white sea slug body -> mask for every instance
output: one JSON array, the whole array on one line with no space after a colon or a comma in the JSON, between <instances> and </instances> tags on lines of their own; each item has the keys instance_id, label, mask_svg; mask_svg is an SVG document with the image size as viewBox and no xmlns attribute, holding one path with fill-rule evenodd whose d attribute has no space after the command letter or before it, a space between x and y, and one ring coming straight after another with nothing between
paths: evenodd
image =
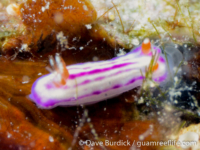
<instances>
[{"instance_id":1,"label":"white sea slug body","mask_svg":"<svg viewBox=\"0 0 200 150\"><path fill-rule=\"evenodd\" d=\"M159 47L153 46L147 38L141 46L134 49L130 52L125 55L108 60L104 61L92 62L76 64L65 67L63 62L59 55L56 55L55 60L51 59L50 60L51 65L54 67L55 71L47 75L43 76L36 80L33 85L31 93L29 96L39 107L48 109L53 107L60 106L70 106L84 104L94 103L99 101L108 99L130 90L136 87L141 86L144 78L144 76L150 65L152 61L152 57L154 57L153 66L151 66L152 70L152 78L155 82L159 83L165 80L169 76L166 60Z\"/></svg>"}]
</instances>

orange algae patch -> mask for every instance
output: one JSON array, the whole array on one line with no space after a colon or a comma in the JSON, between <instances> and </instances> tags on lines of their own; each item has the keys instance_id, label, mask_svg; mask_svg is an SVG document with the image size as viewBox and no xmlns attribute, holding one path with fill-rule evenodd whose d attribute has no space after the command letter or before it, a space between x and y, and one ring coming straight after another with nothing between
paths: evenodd
<instances>
[{"instance_id":1,"label":"orange algae patch","mask_svg":"<svg viewBox=\"0 0 200 150\"><path fill-rule=\"evenodd\" d=\"M8 149L21 149L25 148L38 150L43 148L46 147L46 149L59 149L63 150L66 148L56 139L54 139L54 142L49 142L49 137L53 136L43 131L36 127L27 120L25 115L20 110L15 107L11 105L0 97L1 104L0 105L1 112L0 115L1 119L0 121L1 127L0 132L0 137L1 141L0 142L1 148Z\"/></svg>"},{"instance_id":2,"label":"orange algae patch","mask_svg":"<svg viewBox=\"0 0 200 150\"><path fill-rule=\"evenodd\" d=\"M97 14L94 8L91 3L87 0L83 0L79 2L78 0L47 0L49 1L42 0L38 0L34 1L30 0L27 0L27 2L21 4L20 7L22 20L24 24L27 28L35 37L37 39L42 35L44 39L45 37L53 32L57 33L62 31L66 36L70 37L78 35L81 35L84 30L86 30L86 24L90 24L94 22L97 18Z\"/></svg>"},{"instance_id":3,"label":"orange algae patch","mask_svg":"<svg viewBox=\"0 0 200 150\"><path fill-rule=\"evenodd\" d=\"M34 0L28 0L19 5L20 15L18 15L18 19L20 20L18 24L21 26L21 30L17 34L10 37L6 38L2 45L2 54L8 56L6 57L10 59L14 59L18 56L26 53L27 57L25 58L36 57L40 57L44 54L49 55L53 55L55 52L64 51L68 49L72 50L77 49L84 46L84 51L88 45L91 47L91 44L96 46L98 44L103 42L110 47L116 47L116 42L114 38L108 35L104 28L96 22L97 17L97 13L90 1L86 0ZM11 12L14 12L16 17L18 13L14 7Z\"/></svg>"}]
</instances>

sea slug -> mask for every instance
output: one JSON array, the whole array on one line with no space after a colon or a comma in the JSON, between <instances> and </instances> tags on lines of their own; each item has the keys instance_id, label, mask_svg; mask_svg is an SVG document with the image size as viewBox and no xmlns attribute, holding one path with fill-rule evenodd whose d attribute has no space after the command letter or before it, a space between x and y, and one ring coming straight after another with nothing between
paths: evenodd
<instances>
[{"instance_id":1,"label":"sea slug","mask_svg":"<svg viewBox=\"0 0 200 150\"><path fill-rule=\"evenodd\" d=\"M52 55L50 59L50 63L54 71L47 75L45 75L36 80L32 87L31 94L29 95L30 99L38 105L38 107L46 109L52 108L58 106L70 106L84 104L88 104L95 103L99 101L108 99L130 90L136 87L141 86L146 73L149 72L151 75L151 79L158 83L165 82L169 75L168 65L165 56L160 48L151 44L149 39L145 39L143 43L139 46L128 53L122 56L116 57L112 59L104 61L82 63L71 65L66 67L64 62L61 57L57 54L54 61ZM169 55L171 54L172 59L168 60L172 66L173 57L180 59L182 56L180 52L174 52L177 50L172 48L168 47Z\"/></svg>"}]
</instances>

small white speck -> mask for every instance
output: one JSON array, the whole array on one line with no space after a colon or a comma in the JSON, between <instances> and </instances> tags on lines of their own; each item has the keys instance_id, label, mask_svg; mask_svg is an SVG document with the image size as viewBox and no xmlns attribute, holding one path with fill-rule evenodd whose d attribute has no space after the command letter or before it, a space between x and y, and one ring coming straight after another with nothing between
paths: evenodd
<instances>
[{"instance_id":1,"label":"small white speck","mask_svg":"<svg viewBox=\"0 0 200 150\"><path fill-rule=\"evenodd\" d=\"M45 7L42 7L42 12L44 12L45 11Z\"/></svg>"},{"instance_id":2,"label":"small white speck","mask_svg":"<svg viewBox=\"0 0 200 150\"><path fill-rule=\"evenodd\" d=\"M88 25L85 25L87 29L92 29L92 28L91 24L86 24Z\"/></svg>"},{"instance_id":3,"label":"small white speck","mask_svg":"<svg viewBox=\"0 0 200 150\"><path fill-rule=\"evenodd\" d=\"M176 84L178 80L178 79L177 75L175 78L174 76L174 80Z\"/></svg>"},{"instance_id":4,"label":"small white speck","mask_svg":"<svg viewBox=\"0 0 200 150\"><path fill-rule=\"evenodd\" d=\"M49 136L49 140L50 142L54 142L54 138L51 136Z\"/></svg>"},{"instance_id":5,"label":"small white speck","mask_svg":"<svg viewBox=\"0 0 200 150\"><path fill-rule=\"evenodd\" d=\"M139 101L138 99L138 104L140 104L144 103L144 101L143 97L140 97Z\"/></svg>"},{"instance_id":6,"label":"small white speck","mask_svg":"<svg viewBox=\"0 0 200 150\"><path fill-rule=\"evenodd\" d=\"M19 51L21 52L24 51L29 51L29 48L27 44L22 44L22 45Z\"/></svg>"},{"instance_id":7,"label":"small white speck","mask_svg":"<svg viewBox=\"0 0 200 150\"><path fill-rule=\"evenodd\" d=\"M7 134L7 138L9 138L13 135L8 132Z\"/></svg>"},{"instance_id":8,"label":"small white speck","mask_svg":"<svg viewBox=\"0 0 200 150\"><path fill-rule=\"evenodd\" d=\"M188 65L188 62L186 61L185 60L184 65Z\"/></svg>"},{"instance_id":9,"label":"small white speck","mask_svg":"<svg viewBox=\"0 0 200 150\"><path fill-rule=\"evenodd\" d=\"M85 5L83 5L83 9L86 11L88 11L88 7Z\"/></svg>"},{"instance_id":10,"label":"small white speck","mask_svg":"<svg viewBox=\"0 0 200 150\"><path fill-rule=\"evenodd\" d=\"M119 49L119 54L118 52L117 56L122 56L126 54L126 53L123 49Z\"/></svg>"},{"instance_id":11,"label":"small white speck","mask_svg":"<svg viewBox=\"0 0 200 150\"><path fill-rule=\"evenodd\" d=\"M141 141L144 140L144 136L142 135L140 135L139 137L139 141L140 139Z\"/></svg>"},{"instance_id":12,"label":"small white speck","mask_svg":"<svg viewBox=\"0 0 200 150\"><path fill-rule=\"evenodd\" d=\"M22 84L24 84L29 83L30 79L29 77L25 75L25 76L22 77Z\"/></svg>"},{"instance_id":13,"label":"small white speck","mask_svg":"<svg viewBox=\"0 0 200 150\"><path fill-rule=\"evenodd\" d=\"M89 118L88 117L87 122L90 122L92 120Z\"/></svg>"},{"instance_id":14,"label":"small white speck","mask_svg":"<svg viewBox=\"0 0 200 150\"><path fill-rule=\"evenodd\" d=\"M174 104L178 104L178 101L176 100L174 100Z\"/></svg>"}]
</instances>

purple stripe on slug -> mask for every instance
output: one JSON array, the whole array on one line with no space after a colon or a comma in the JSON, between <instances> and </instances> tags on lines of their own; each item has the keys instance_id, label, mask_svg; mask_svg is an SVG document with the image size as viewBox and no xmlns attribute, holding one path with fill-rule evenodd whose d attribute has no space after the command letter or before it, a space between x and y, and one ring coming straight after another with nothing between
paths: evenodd
<instances>
[{"instance_id":1,"label":"purple stripe on slug","mask_svg":"<svg viewBox=\"0 0 200 150\"><path fill-rule=\"evenodd\" d=\"M82 77L86 75L91 75L101 73L115 69L118 69L129 65L136 64L134 63L126 63L124 64L119 64L108 68L96 69L91 71L80 73L75 74L71 74L69 77L69 79L74 79L78 77Z\"/></svg>"},{"instance_id":2,"label":"purple stripe on slug","mask_svg":"<svg viewBox=\"0 0 200 150\"><path fill-rule=\"evenodd\" d=\"M120 88L122 86L120 85L115 85L112 89Z\"/></svg>"},{"instance_id":3,"label":"purple stripe on slug","mask_svg":"<svg viewBox=\"0 0 200 150\"><path fill-rule=\"evenodd\" d=\"M84 84L87 84L91 82L91 80L86 80L84 81L80 84L79 85L84 85ZM78 85L77 85L78 86Z\"/></svg>"},{"instance_id":4,"label":"purple stripe on slug","mask_svg":"<svg viewBox=\"0 0 200 150\"><path fill-rule=\"evenodd\" d=\"M126 86L133 83L137 80L143 80L144 78L145 77L141 76L137 78L134 78L131 80L126 84L125 83Z\"/></svg>"},{"instance_id":5,"label":"purple stripe on slug","mask_svg":"<svg viewBox=\"0 0 200 150\"><path fill-rule=\"evenodd\" d=\"M91 94L93 95L98 95L102 93L101 91L96 91Z\"/></svg>"},{"instance_id":6,"label":"purple stripe on slug","mask_svg":"<svg viewBox=\"0 0 200 150\"><path fill-rule=\"evenodd\" d=\"M163 63L165 63L165 59L162 57L161 56L158 60Z\"/></svg>"},{"instance_id":7,"label":"purple stripe on slug","mask_svg":"<svg viewBox=\"0 0 200 150\"><path fill-rule=\"evenodd\" d=\"M87 84L94 81L98 81L104 79L106 77L99 77L93 80L86 80L81 83L74 86L75 87ZM64 89L67 89L69 87L65 86Z\"/></svg>"},{"instance_id":8,"label":"purple stripe on slug","mask_svg":"<svg viewBox=\"0 0 200 150\"><path fill-rule=\"evenodd\" d=\"M166 78L167 80L167 75L169 74L165 73L164 75L156 78L153 78L153 80L157 82L161 82L165 80Z\"/></svg>"},{"instance_id":9,"label":"purple stripe on slug","mask_svg":"<svg viewBox=\"0 0 200 150\"><path fill-rule=\"evenodd\" d=\"M104 79L106 77L97 77L97 78L93 80L98 81Z\"/></svg>"},{"instance_id":10,"label":"purple stripe on slug","mask_svg":"<svg viewBox=\"0 0 200 150\"><path fill-rule=\"evenodd\" d=\"M159 53L161 53L161 49L159 47L155 46L153 46L153 49L157 51Z\"/></svg>"},{"instance_id":11,"label":"purple stripe on slug","mask_svg":"<svg viewBox=\"0 0 200 150\"><path fill-rule=\"evenodd\" d=\"M130 53L136 53L140 51L141 50L141 46L138 46L138 47L131 49Z\"/></svg>"}]
</instances>

